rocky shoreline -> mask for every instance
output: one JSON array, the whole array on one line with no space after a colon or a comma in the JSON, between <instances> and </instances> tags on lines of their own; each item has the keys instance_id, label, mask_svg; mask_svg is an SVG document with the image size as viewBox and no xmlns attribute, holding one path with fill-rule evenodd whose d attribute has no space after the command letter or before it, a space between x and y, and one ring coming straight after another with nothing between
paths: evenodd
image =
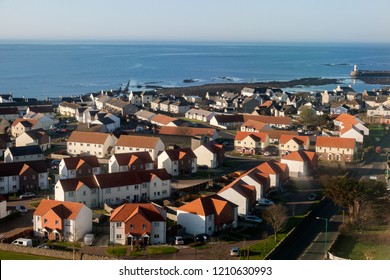
<instances>
[{"instance_id":1,"label":"rocky shoreline","mask_svg":"<svg viewBox=\"0 0 390 280\"><path fill-rule=\"evenodd\" d=\"M332 84L336 84L340 81L336 79L324 78L302 78L289 81L271 81L267 82L245 83L224 83L208 84L196 86L181 87L167 88L159 87L158 89L162 94L169 95L180 96L184 94L189 95L197 95L201 97L205 96L207 92L212 93L227 91L233 91L237 92L241 91L245 87L250 87L254 88L259 87L267 87L286 88L302 86L303 87L325 85Z\"/></svg>"}]
</instances>

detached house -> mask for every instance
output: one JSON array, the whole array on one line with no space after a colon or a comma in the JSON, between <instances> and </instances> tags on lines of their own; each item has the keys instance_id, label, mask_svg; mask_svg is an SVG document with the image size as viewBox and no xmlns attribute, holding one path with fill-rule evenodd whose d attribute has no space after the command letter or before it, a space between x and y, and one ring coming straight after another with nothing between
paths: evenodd
<instances>
[{"instance_id":1,"label":"detached house","mask_svg":"<svg viewBox=\"0 0 390 280\"><path fill-rule=\"evenodd\" d=\"M255 207L256 199L256 190L254 186L249 185L245 182L238 178L230 184L226 186L218 192L218 195L231 202L238 206L238 215L245 216L252 212L253 208Z\"/></svg>"},{"instance_id":2,"label":"detached house","mask_svg":"<svg viewBox=\"0 0 390 280\"><path fill-rule=\"evenodd\" d=\"M38 161L28 161L24 162L4 163L0 163L0 194L22 193L27 192L35 192L40 190L44 190L48 188L48 175L47 166L44 160Z\"/></svg>"},{"instance_id":3,"label":"detached house","mask_svg":"<svg viewBox=\"0 0 390 280\"><path fill-rule=\"evenodd\" d=\"M289 172L289 176L292 177L308 176L311 170L315 169L317 166L317 162L318 158L315 152L313 152L302 150L298 150L300 151L295 151L290 153L286 155L281 158L281 163L285 164L288 166Z\"/></svg>"},{"instance_id":4,"label":"detached house","mask_svg":"<svg viewBox=\"0 0 390 280\"><path fill-rule=\"evenodd\" d=\"M210 122L211 118L217 114L214 112L204 110L200 109L191 109L186 112L185 113L185 117L189 119L193 119L205 122Z\"/></svg>"},{"instance_id":5,"label":"detached house","mask_svg":"<svg viewBox=\"0 0 390 280\"><path fill-rule=\"evenodd\" d=\"M121 172L125 172L133 170L149 170L154 169L154 162L150 156L149 152L146 151L142 152L124 153L116 154L112 155L109 161L109 165L108 167L109 173Z\"/></svg>"},{"instance_id":6,"label":"detached house","mask_svg":"<svg viewBox=\"0 0 390 280\"><path fill-rule=\"evenodd\" d=\"M184 148L182 149L176 149L163 151L158 157L158 168L165 168L170 175L174 176L178 175L196 173L197 171L197 157L194 153L190 148Z\"/></svg>"},{"instance_id":7,"label":"detached house","mask_svg":"<svg viewBox=\"0 0 390 280\"><path fill-rule=\"evenodd\" d=\"M238 131L235 137L234 142L234 148L235 152L245 154L257 154L261 151L268 147L269 143L269 137L267 133L261 132L244 132Z\"/></svg>"},{"instance_id":8,"label":"detached house","mask_svg":"<svg viewBox=\"0 0 390 280\"><path fill-rule=\"evenodd\" d=\"M352 162L356 158L357 150L356 139L349 138L331 137L327 137L317 137L316 144L316 152L319 160L334 161Z\"/></svg>"},{"instance_id":9,"label":"detached house","mask_svg":"<svg viewBox=\"0 0 390 280\"><path fill-rule=\"evenodd\" d=\"M181 225L185 230L187 234L195 235L200 234L206 234L213 235L216 233L229 228L236 228L238 224L238 206L224 198L218 195L212 195L205 197L199 198L182 206L177 209L177 224Z\"/></svg>"},{"instance_id":10,"label":"detached house","mask_svg":"<svg viewBox=\"0 0 390 280\"><path fill-rule=\"evenodd\" d=\"M51 140L47 133L42 129L34 129L36 130L32 130L25 132L17 137L15 142L16 146L17 147L33 145L39 145L43 152L44 151L45 151L51 147Z\"/></svg>"},{"instance_id":11,"label":"detached house","mask_svg":"<svg viewBox=\"0 0 390 280\"><path fill-rule=\"evenodd\" d=\"M205 165L209 168L216 168L222 166L224 159L224 154L223 145L219 144L218 145L215 141L211 141L201 145L193 151L197 158L197 164L201 166L201 165Z\"/></svg>"},{"instance_id":12,"label":"detached house","mask_svg":"<svg viewBox=\"0 0 390 280\"><path fill-rule=\"evenodd\" d=\"M95 132L91 132L73 131L69 137L67 143L67 150L68 154L73 156L84 155L94 155L99 158L102 158L111 155L112 150L115 145L116 138L110 134L106 133Z\"/></svg>"},{"instance_id":13,"label":"detached house","mask_svg":"<svg viewBox=\"0 0 390 280\"><path fill-rule=\"evenodd\" d=\"M150 155L153 160L157 160L157 156L163 151L165 150L164 144L159 137L153 137L133 135L121 135L118 140L115 146L115 154L121 153L138 152L143 151L147 151Z\"/></svg>"},{"instance_id":14,"label":"detached house","mask_svg":"<svg viewBox=\"0 0 390 280\"><path fill-rule=\"evenodd\" d=\"M114 210L111 215L110 220L110 238L114 243L133 246L136 245L147 245L162 244L166 243L166 211L162 208L155 204L149 203L126 203Z\"/></svg>"},{"instance_id":15,"label":"detached house","mask_svg":"<svg viewBox=\"0 0 390 280\"><path fill-rule=\"evenodd\" d=\"M310 146L310 139L308 136L304 136L288 135L282 134L279 140L279 151L281 155L287 154L291 152L301 150L303 149L308 150Z\"/></svg>"},{"instance_id":16,"label":"detached house","mask_svg":"<svg viewBox=\"0 0 390 280\"><path fill-rule=\"evenodd\" d=\"M63 158L59 165L59 178L62 179L81 177L88 176L101 173L101 169L100 164L96 156L81 156L77 157Z\"/></svg>"},{"instance_id":17,"label":"detached house","mask_svg":"<svg viewBox=\"0 0 390 280\"><path fill-rule=\"evenodd\" d=\"M17 137L25 132L36 129L42 128L42 124L36 119L28 119L18 118L12 123L11 128L11 136L16 138Z\"/></svg>"},{"instance_id":18,"label":"detached house","mask_svg":"<svg viewBox=\"0 0 390 280\"><path fill-rule=\"evenodd\" d=\"M255 187L256 193L256 198L257 202L259 199L264 198L269 191L271 182L270 175L266 173L264 173L256 167L255 167L240 176L239 179L243 182L244 182L248 185Z\"/></svg>"},{"instance_id":19,"label":"detached house","mask_svg":"<svg viewBox=\"0 0 390 280\"><path fill-rule=\"evenodd\" d=\"M363 135L369 135L369 129L365 126L363 122L355 116L354 116L347 114L340 114L334 121L334 125L340 128L340 130L341 130L346 127L348 127L355 126L357 130L361 131Z\"/></svg>"},{"instance_id":20,"label":"detached house","mask_svg":"<svg viewBox=\"0 0 390 280\"><path fill-rule=\"evenodd\" d=\"M84 237L84 235L92 232L92 210L83 204L81 203L57 201L53 200L43 199L38 206L33 215L33 230L34 236L50 240L67 241L77 241Z\"/></svg>"},{"instance_id":21,"label":"detached house","mask_svg":"<svg viewBox=\"0 0 390 280\"><path fill-rule=\"evenodd\" d=\"M274 160L270 160L270 161L265 162L256 167L257 170L262 173L268 174L270 178L270 188L278 188L282 187L284 183L288 180L289 176L289 170L287 165L283 163L278 162Z\"/></svg>"}]
</instances>

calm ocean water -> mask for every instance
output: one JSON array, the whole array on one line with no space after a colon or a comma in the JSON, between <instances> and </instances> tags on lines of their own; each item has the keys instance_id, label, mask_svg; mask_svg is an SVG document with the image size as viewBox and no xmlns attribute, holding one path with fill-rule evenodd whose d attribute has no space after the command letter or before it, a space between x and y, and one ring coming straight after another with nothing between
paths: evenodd
<instances>
[{"instance_id":1,"label":"calm ocean water","mask_svg":"<svg viewBox=\"0 0 390 280\"><path fill-rule=\"evenodd\" d=\"M36 97L42 99L47 96L59 96L76 95L103 90L116 89L130 81L133 88L137 85L185 86L221 82L247 82L285 80L308 77L324 77L343 79L343 85L352 84L349 74L355 63L361 69L390 70L390 45L353 45L323 44L319 45L287 44L264 44L260 45L250 44L245 45L233 44L197 44L193 45L181 44L4 44L0 45L0 93L5 94L11 92L16 96ZM378 88L378 85L366 85L359 82L353 87L358 90ZM333 89L332 85L312 89ZM190 84L182 82L189 79L196 81Z\"/></svg>"}]
</instances>

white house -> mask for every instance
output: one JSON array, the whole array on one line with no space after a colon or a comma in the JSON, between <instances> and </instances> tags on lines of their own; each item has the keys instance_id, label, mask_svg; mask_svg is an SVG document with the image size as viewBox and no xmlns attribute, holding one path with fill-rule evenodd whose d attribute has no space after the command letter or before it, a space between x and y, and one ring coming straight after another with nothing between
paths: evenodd
<instances>
[{"instance_id":1,"label":"white house","mask_svg":"<svg viewBox=\"0 0 390 280\"><path fill-rule=\"evenodd\" d=\"M210 121L215 114L216 116L216 113L215 112L199 109L191 109L186 112L185 113L185 117L189 119L200 120L198 121L206 122L210 122Z\"/></svg>"},{"instance_id":2,"label":"white house","mask_svg":"<svg viewBox=\"0 0 390 280\"><path fill-rule=\"evenodd\" d=\"M73 131L69 137L67 143L67 150L68 154L73 156L80 155L94 155L100 158L106 157L111 155L111 151L115 145L116 138L110 134L107 133L93 132Z\"/></svg>"},{"instance_id":3,"label":"white house","mask_svg":"<svg viewBox=\"0 0 390 280\"><path fill-rule=\"evenodd\" d=\"M153 137L134 135L121 135L118 140L115 146L115 153L122 153L137 152L144 151L148 151L153 160L157 160L159 153L165 150L165 146L161 139L157 137Z\"/></svg>"},{"instance_id":4,"label":"white house","mask_svg":"<svg viewBox=\"0 0 390 280\"><path fill-rule=\"evenodd\" d=\"M190 148L183 148L181 149L175 149L163 151L158 157L158 168L165 168L170 175L174 176L178 175L196 173L197 171L197 157L194 153Z\"/></svg>"},{"instance_id":5,"label":"white house","mask_svg":"<svg viewBox=\"0 0 390 280\"><path fill-rule=\"evenodd\" d=\"M218 195L210 196L199 198L182 206L177 209L177 224L181 225L185 230L187 234L195 235L200 234L204 234L214 235L214 233L227 228L235 228L238 224L238 206Z\"/></svg>"},{"instance_id":6,"label":"white house","mask_svg":"<svg viewBox=\"0 0 390 280\"><path fill-rule=\"evenodd\" d=\"M289 172L289 176L292 177L308 176L310 171L311 170L317 166L317 155L313 152L302 150L298 150L300 151L295 151L290 153L286 155L281 158L281 163L285 164L288 166Z\"/></svg>"},{"instance_id":7,"label":"white house","mask_svg":"<svg viewBox=\"0 0 390 280\"><path fill-rule=\"evenodd\" d=\"M5 163L16 162L21 162L39 160L43 160L44 156L42 150L39 145L32 145L30 146L12 147L8 147L4 153L4 161Z\"/></svg>"},{"instance_id":8,"label":"white house","mask_svg":"<svg viewBox=\"0 0 390 280\"><path fill-rule=\"evenodd\" d=\"M42 150L42 151L46 151L47 149L51 148L51 140L47 133L42 129L37 129L33 130L27 131L17 137L15 141L16 147L27 146L35 145L39 145Z\"/></svg>"},{"instance_id":9,"label":"white house","mask_svg":"<svg viewBox=\"0 0 390 280\"><path fill-rule=\"evenodd\" d=\"M263 132L246 132L238 131L236 134L234 141L234 148L235 152L245 154L257 154L261 151L268 147L269 143L269 137L267 133Z\"/></svg>"},{"instance_id":10,"label":"white house","mask_svg":"<svg viewBox=\"0 0 390 280\"><path fill-rule=\"evenodd\" d=\"M53 200L43 199L38 206L33 215L33 230L34 236L52 240L69 241L77 241L83 238L85 234L92 232L92 210L82 203L66 202Z\"/></svg>"},{"instance_id":11,"label":"white house","mask_svg":"<svg viewBox=\"0 0 390 280\"><path fill-rule=\"evenodd\" d=\"M109 173L121 172L125 172L135 170L150 170L154 169L154 163L148 151L142 151L144 152L121 153L119 154L117 153L111 156L108 165L108 169Z\"/></svg>"},{"instance_id":12,"label":"white house","mask_svg":"<svg viewBox=\"0 0 390 280\"><path fill-rule=\"evenodd\" d=\"M78 156L80 157L75 157L63 158L60 162L58 167L59 171L59 178L61 179L74 178L79 177L88 176L101 173L101 167L99 162L96 156Z\"/></svg>"},{"instance_id":13,"label":"white house","mask_svg":"<svg viewBox=\"0 0 390 280\"><path fill-rule=\"evenodd\" d=\"M132 246L137 245L149 245L162 244L166 243L166 219L167 215L165 210L161 207L152 203L127 203L115 209L111 214L110 219L110 239L115 243Z\"/></svg>"},{"instance_id":14,"label":"white house","mask_svg":"<svg viewBox=\"0 0 390 280\"><path fill-rule=\"evenodd\" d=\"M224 156L223 145L218 144L214 141L209 141L195 149L194 152L197 158L197 163L199 166L204 165L208 166L208 168L216 168L222 165L222 164L224 160Z\"/></svg>"}]
</instances>

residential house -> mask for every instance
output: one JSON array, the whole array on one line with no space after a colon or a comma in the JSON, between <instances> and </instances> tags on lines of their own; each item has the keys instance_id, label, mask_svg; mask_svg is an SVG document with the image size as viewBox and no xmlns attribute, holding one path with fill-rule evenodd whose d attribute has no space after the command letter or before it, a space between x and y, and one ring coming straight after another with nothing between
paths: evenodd
<instances>
[{"instance_id":1,"label":"residential house","mask_svg":"<svg viewBox=\"0 0 390 280\"><path fill-rule=\"evenodd\" d=\"M101 174L101 167L97 157L95 156L79 156L77 157L63 158L60 162L58 167L59 171L59 178L64 179L80 177L89 176L96 174Z\"/></svg>"},{"instance_id":2,"label":"residential house","mask_svg":"<svg viewBox=\"0 0 390 280\"><path fill-rule=\"evenodd\" d=\"M288 166L285 164L278 162L274 160L270 160L270 161L265 162L256 167L259 172L263 173L268 174L270 179L270 188L281 188L287 181L289 177L289 173Z\"/></svg>"},{"instance_id":3,"label":"residential house","mask_svg":"<svg viewBox=\"0 0 390 280\"><path fill-rule=\"evenodd\" d=\"M264 123L254 120L249 119L244 123L241 125L240 129L241 131L252 132L257 132L271 130L271 127L268 125Z\"/></svg>"},{"instance_id":4,"label":"residential house","mask_svg":"<svg viewBox=\"0 0 390 280\"><path fill-rule=\"evenodd\" d=\"M260 199L265 197L266 195L270 190L270 186L271 182L270 175L259 170L256 166L240 176L239 178L243 183L244 181L247 185L255 187L256 193L256 201L260 200Z\"/></svg>"},{"instance_id":5,"label":"residential house","mask_svg":"<svg viewBox=\"0 0 390 280\"><path fill-rule=\"evenodd\" d=\"M68 179L62 179L58 180L55 186L55 199L65 201L81 202L85 204L89 207L101 207L105 204L113 205L117 205L125 201L136 202L165 199L171 197L171 177L165 169L155 169L151 170L140 170L124 172L100 174L84 177Z\"/></svg>"},{"instance_id":6,"label":"residential house","mask_svg":"<svg viewBox=\"0 0 390 280\"><path fill-rule=\"evenodd\" d=\"M34 236L50 240L65 241L77 241L83 238L88 233L92 233L92 210L82 203L58 201L54 200L43 199L33 214L33 230Z\"/></svg>"},{"instance_id":7,"label":"residential house","mask_svg":"<svg viewBox=\"0 0 390 280\"><path fill-rule=\"evenodd\" d=\"M54 109L52 105L45 105L43 106L29 106L27 109L26 113L34 112L35 113L39 113L44 115L50 118L55 118L55 114Z\"/></svg>"},{"instance_id":8,"label":"residential house","mask_svg":"<svg viewBox=\"0 0 390 280\"><path fill-rule=\"evenodd\" d=\"M319 160L330 161L334 161L351 162L356 159L357 151L356 139L349 138L331 137L321 136L316 138L316 152Z\"/></svg>"},{"instance_id":9,"label":"residential house","mask_svg":"<svg viewBox=\"0 0 390 280\"><path fill-rule=\"evenodd\" d=\"M16 146L17 147L35 145L39 145L42 150L43 151L47 151L46 150L51 148L51 139L49 135L41 128L42 129L36 129L28 131L25 132L17 137L15 142Z\"/></svg>"},{"instance_id":10,"label":"residential house","mask_svg":"<svg viewBox=\"0 0 390 280\"><path fill-rule=\"evenodd\" d=\"M179 123L177 118L170 117L162 114L158 114L151 118L150 122L153 124L160 126L171 126L175 127L178 126Z\"/></svg>"},{"instance_id":11,"label":"residential house","mask_svg":"<svg viewBox=\"0 0 390 280\"><path fill-rule=\"evenodd\" d=\"M141 110L139 111L134 114L137 118L137 119L142 120L149 122L150 122L152 118L156 116L156 114L146 110Z\"/></svg>"},{"instance_id":12,"label":"residential house","mask_svg":"<svg viewBox=\"0 0 390 280\"><path fill-rule=\"evenodd\" d=\"M206 143L201 145L193 151L197 158L197 164L200 166L206 166L209 168L216 168L222 166L224 159L224 154L223 145L219 144L218 144L214 141L210 141Z\"/></svg>"},{"instance_id":13,"label":"residential house","mask_svg":"<svg viewBox=\"0 0 390 280\"><path fill-rule=\"evenodd\" d=\"M8 136L8 130L10 129L10 125L9 121L8 121L4 119L0 119L0 135L7 134Z\"/></svg>"},{"instance_id":14,"label":"residential house","mask_svg":"<svg viewBox=\"0 0 390 280\"><path fill-rule=\"evenodd\" d=\"M133 135L121 135L118 140L115 146L115 154L122 153L136 152L145 151L149 152L150 155L153 160L157 160L157 156L163 151L165 150L164 144L159 137L153 137Z\"/></svg>"},{"instance_id":15,"label":"residential house","mask_svg":"<svg viewBox=\"0 0 390 280\"><path fill-rule=\"evenodd\" d=\"M367 110L367 116L381 116L383 117L390 116L390 108L386 107L382 105L383 106L373 107Z\"/></svg>"},{"instance_id":16,"label":"residential house","mask_svg":"<svg viewBox=\"0 0 390 280\"><path fill-rule=\"evenodd\" d=\"M18 118L12 123L11 128L11 136L15 138L24 133L25 132L32 130L41 128L43 127L41 123L38 120L34 119L28 119Z\"/></svg>"},{"instance_id":17,"label":"residential house","mask_svg":"<svg viewBox=\"0 0 390 280\"><path fill-rule=\"evenodd\" d=\"M111 156L108 165L108 172L110 173L121 172L125 172L135 170L150 170L154 169L154 163L148 151L142 151L144 152L121 153L117 153Z\"/></svg>"},{"instance_id":18,"label":"residential house","mask_svg":"<svg viewBox=\"0 0 390 280\"><path fill-rule=\"evenodd\" d=\"M202 197L194 200L184 205L177 208L177 224L182 226L187 234L195 235L202 234L214 235L214 234L225 230L229 228L236 228L238 225L238 206L226 199L218 195L212 195L210 196Z\"/></svg>"},{"instance_id":19,"label":"residential house","mask_svg":"<svg viewBox=\"0 0 390 280\"><path fill-rule=\"evenodd\" d=\"M32 145L30 146L12 147L8 147L4 153L4 161L5 163L16 162L23 162L28 161L43 160L44 158L43 152L39 145Z\"/></svg>"},{"instance_id":20,"label":"residential house","mask_svg":"<svg viewBox=\"0 0 390 280\"><path fill-rule=\"evenodd\" d=\"M112 98L106 102L106 107L105 105L104 110L115 115L124 116L132 115L137 112L137 107L130 103L128 103L116 98Z\"/></svg>"},{"instance_id":21,"label":"residential house","mask_svg":"<svg viewBox=\"0 0 390 280\"><path fill-rule=\"evenodd\" d=\"M299 151L294 151L286 155L281 158L281 163L286 164L289 170L289 176L292 177L309 176L310 171L317 168L317 162L318 158L315 152L308 151L304 150L297 150Z\"/></svg>"},{"instance_id":22,"label":"residential house","mask_svg":"<svg viewBox=\"0 0 390 280\"><path fill-rule=\"evenodd\" d=\"M105 94L100 94L102 95L99 95L97 99L95 101L95 105L98 110L101 110L105 108L107 104L107 102L113 98L112 96L109 96Z\"/></svg>"},{"instance_id":23,"label":"residential house","mask_svg":"<svg viewBox=\"0 0 390 280\"><path fill-rule=\"evenodd\" d=\"M237 211L239 216L245 216L251 213L255 206L256 202L256 190L254 186L249 185L243 181L239 178L231 183L220 190L217 194L221 197L234 204L238 206L238 210Z\"/></svg>"},{"instance_id":24,"label":"residential house","mask_svg":"<svg viewBox=\"0 0 390 280\"><path fill-rule=\"evenodd\" d=\"M178 98L180 99L176 99L173 103L170 104L169 108L169 112L176 115L179 114L183 114L186 112L191 108L189 103L183 98Z\"/></svg>"},{"instance_id":25,"label":"residential house","mask_svg":"<svg viewBox=\"0 0 390 280\"><path fill-rule=\"evenodd\" d=\"M106 133L95 132L91 132L73 131L69 137L67 143L67 150L68 154L73 156L86 155L94 155L100 158L110 156L113 148L115 146L116 138L110 134Z\"/></svg>"},{"instance_id":26,"label":"residential house","mask_svg":"<svg viewBox=\"0 0 390 280\"><path fill-rule=\"evenodd\" d=\"M46 116L41 113L36 113L32 111L29 111L31 112L25 114L23 117L25 119L31 119L38 120L44 130L48 130L54 126L52 125L58 124L59 122L59 120L50 118L51 117Z\"/></svg>"},{"instance_id":27,"label":"residential house","mask_svg":"<svg viewBox=\"0 0 390 280\"><path fill-rule=\"evenodd\" d=\"M245 114L247 115L242 115L236 114L238 115L217 115L212 118L210 122L211 125L219 127L225 129L234 129L239 127L248 120L253 120L265 123L271 127L274 127L282 129L287 129L291 128L292 124L292 119L289 117L281 117L265 116L253 115Z\"/></svg>"},{"instance_id":28,"label":"residential house","mask_svg":"<svg viewBox=\"0 0 390 280\"><path fill-rule=\"evenodd\" d=\"M165 168L170 175L175 176L186 174L197 173L197 157L193 151L189 148L184 148L180 149L165 150L159 155L157 160L158 164L158 168Z\"/></svg>"},{"instance_id":29,"label":"residential house","mask_svg":"<svg viewBox=\"0 0 390 280\"><path fill-rule=\"evenodd\" d=\"M210 122L211 118L217 114L215 112L199 109L191 109L186 112L185 113L185 117L189 119L200 120L198 121L206 122Z\"/></svg>"},{"instance_id":30,"label":"residential house","mask_svg":"<svg viewBox=\"0 0 390 280\"><path fill-rule=\"evenodd\" d=\"M16 120L16 119L20 117L18 108L16 107L4 107L0 108L0 119L4 119L8 121L12 121L12 122Z\"/></svg>"},{"instance_id":31,"label":"residential house","mask_svg":"<svg viewBox=\"0 0 390 280\"><path fill-rule=\"evenodd\" d=\"M350 107L344 104L334 103L332 103L330 109L330 114L333 115L348 114L350 109Z\"/></svg>"},{"instance_id":32,"label":"residential house","mask_svg":"<svg viewBox=\"0 0 390 280\"><path fill-rule=\"evenodd\" d=\"M77 109L77 108L81 107L81 105L74 103L65 102L61 102L58 106L58 108L57 112L61 115L72 117L76 117Z\"/></svg>"},{"instance_id":33,"label":"residential house","mask_svg":"<svg viewBox=\"0 0 390 280\"><path fill-rule=\"evenodd\" d=\"M279 151L280 155L284 155L294 151L303 150L308 150L310 147L310 140L309 136L301 136L284 134L280 136L279 143Z\"/></svg>"},{"instance_id":34,"label":"residential house","mask_svg":"<svg viewBox=\"0 0 390 280\"><path fill-rule=\"evenodd\" d=\"M269 144L269 137L267 133L263 132L246 132L238 131L236 134L234 141L234 148L235 152L245 154L259 154L259 152L263 151Z\"/></svg>"},{"instance_id":35,"label":"residential house","mask_svg":"<svg viewBox=\"0 0 390 280\"><path fill-rule=\"evenodd\" d=\"M166 223L167 216L166 211L161 207L152 203L127 203L115 209L111 214L110 219L110 239L115 243L125 245L129 245L132 247L136 245L153 245L166 243L166 234L167 230Z\"/></svg>"},{"instance_id":36,"label":"residential house","mask_svg":"<svg viewBox=\"0 0 390 280\"><path fill-rule=\"evenodd\" d=\"M40 190L44 190L48 189L48 175L47 166L44 160L40 160L38 161L28 161L20 162L4 163L0 163L0 194L11 194L29 192L36 192Z\"/></svg>"},{"instance_id":37,"label":"residential house","mask_svg":"<svg viewBox=\"0 0 390 280\"><path fill-rule=\"evenodd\" d=\"M13 143L10 137L6 134L0 134L0 157L3 157L4 155L5 150L10 147L13 147Z\"/></svg>"},{"instance_id":38,"label":"residential house","mask_svg":"<svg viewBox=\"0 0 390 280\"><path fill-rule=\"evenodd\" d=\"M340 130L347 127L353 126L358 130L362 131L362 134L365 135L369 135L369 129L365 126L363 122L355 116L354 116L347 114L341 114L334 120L334 124L335 126L340 128Z\"/></svg>"}]
</instances>

